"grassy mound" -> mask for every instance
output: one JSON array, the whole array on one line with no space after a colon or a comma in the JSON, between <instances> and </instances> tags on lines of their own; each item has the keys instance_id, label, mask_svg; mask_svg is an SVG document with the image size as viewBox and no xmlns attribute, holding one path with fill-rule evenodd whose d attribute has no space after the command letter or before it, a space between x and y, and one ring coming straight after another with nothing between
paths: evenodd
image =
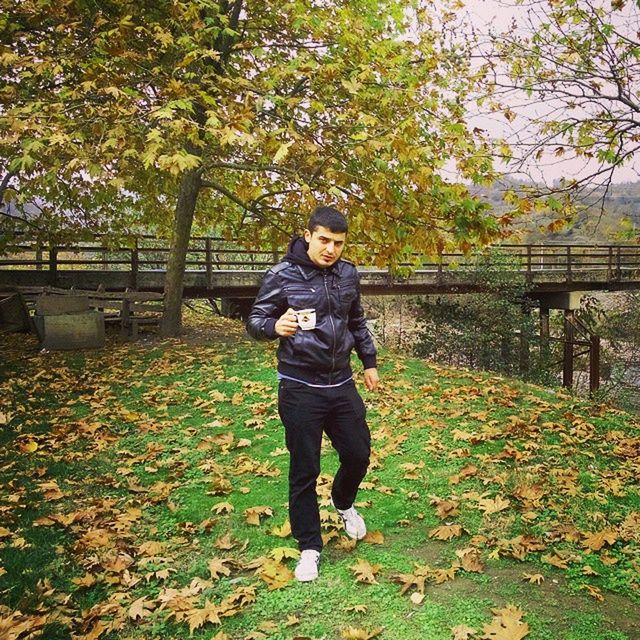
<instances>
[{"instance_id":1,"label":"grassy mound","mask_svg":"<svg viewBox=\"0 0 640 640\"><path fill-rule=\"evenodd\" d=\"M133 345L111 337L107 348L98 352L41 353L32 338L2 337L3 361L0 367L1 494L0 499L0 639L43 637L52 640L196 638L245 640L322 638L614 640L640 638L640 431L638 422L625 413L584 403L565 394L495 376L444 368L388 353L381 354L381 390L365 394L375 454L357 503L369 526L369 537L357 544L345 537L328 500L337 457L327 445L319 490L325 541L320 578L312 584L295 583L292 572L298 554L287 521L287 454L276 405L275 345L249 342L240 324L224 319L193 320L189 333L181 340L150 339Z\"/></svg>"}]
</instances>

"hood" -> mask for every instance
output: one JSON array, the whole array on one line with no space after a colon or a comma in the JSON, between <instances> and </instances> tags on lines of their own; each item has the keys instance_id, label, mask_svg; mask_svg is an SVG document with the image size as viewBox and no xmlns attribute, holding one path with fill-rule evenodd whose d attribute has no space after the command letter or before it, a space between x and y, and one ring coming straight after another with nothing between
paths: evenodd
<instances>
[{"instance_id":1,"label":"hood","mask_svg":"<svg viewBox=\"0 0 640 640\"><path fill-rule=\"evenodd\" d=\"M284 260L297 264L305 266L309 266L318 269L319 267L312 262L308 255L307 251L309 246L303 237L294 237L289 244L287 253Z\"/></svg>"}]
</instances>

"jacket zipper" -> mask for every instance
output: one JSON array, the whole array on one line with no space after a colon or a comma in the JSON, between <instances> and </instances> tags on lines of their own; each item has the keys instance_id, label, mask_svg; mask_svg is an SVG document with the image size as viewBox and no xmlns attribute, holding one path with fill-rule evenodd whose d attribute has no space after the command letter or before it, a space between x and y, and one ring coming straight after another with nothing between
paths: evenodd
<instances>
[{"instance_id":1,"label":"jacket zipper","mask_svg":"<svg viewBox=\"0 0 640 640\"><path fill-rule=\"evenodd\" d=\"M330 296L327 281L327 273L323 271L323 278L324 286L327 297L329 312L329 317L332 328L333 336L332 363L332 375L335 370L335 358L336 344L337 338L333 316Z\"/></svg>"}]
</instances>

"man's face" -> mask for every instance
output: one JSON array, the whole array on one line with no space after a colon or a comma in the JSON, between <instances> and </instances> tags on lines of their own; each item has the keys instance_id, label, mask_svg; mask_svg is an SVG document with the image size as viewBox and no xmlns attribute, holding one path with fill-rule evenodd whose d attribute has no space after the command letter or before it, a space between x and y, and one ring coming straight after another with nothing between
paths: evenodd
<instances>
[{"instance_id":1,"label":"man's face","mask_svg":"<svg viewBox=\"0 0 640 640\"><path fill-rule=\"evenodd\" d=\"M336 233L327 228L319 225L313 232L306 230L304 232L304 239L310 245L307 252L311 261L317 266L323 268L327 268L333 265L341 256L345 243L346 233Z\"/></svg>"}]
</instances>

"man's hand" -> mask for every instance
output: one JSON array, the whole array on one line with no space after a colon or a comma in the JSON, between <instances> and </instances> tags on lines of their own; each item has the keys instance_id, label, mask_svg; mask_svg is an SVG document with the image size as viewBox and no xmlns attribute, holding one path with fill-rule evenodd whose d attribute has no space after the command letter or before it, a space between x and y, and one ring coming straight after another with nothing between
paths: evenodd
<instances>
[{"instance_id":1,"label":"man's hand","mask_svg":"<svg viewBox=\"0 0 640 640\"><path fill-rule=\"evenodd\" d=\"M289 308L277 321L275 325L275 330L278 335L282 337L289 337L295 334L298 328L297 318L292 308Z\"/></svg>"},{"instance_id":2,"label":"man's hand","mask_svg":"<svg viewBox=\"0 0 640 640\"><path fill-rule=\"evenodd\" d=\"M364 370L364 380L365 386L367 390L372 391L376 389L378 385L379 381L379 376L376 368L370 368Z\"/></svg>"}]
</instances>

